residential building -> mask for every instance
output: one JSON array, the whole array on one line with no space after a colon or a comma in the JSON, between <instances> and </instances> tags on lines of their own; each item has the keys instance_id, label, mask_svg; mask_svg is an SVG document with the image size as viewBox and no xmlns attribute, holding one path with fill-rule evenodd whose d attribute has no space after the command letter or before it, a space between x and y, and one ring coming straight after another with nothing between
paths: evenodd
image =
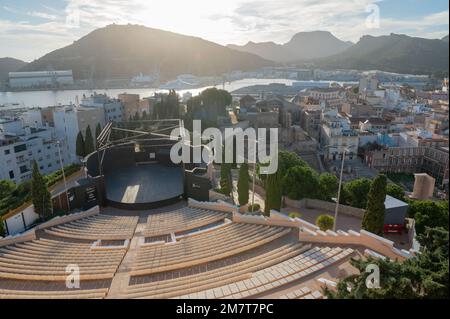
<instances>
[{"instance_id":1,"label":"residential building","mask_svg":"<svg viewBox=\"0 0 450 319\"><path fill-rule=\"evenodd\" d=\"M349 120L343 115L336 110L332 110L327 112L323 113L320 137L320 144L323 150L324 159L329 160L333 160L342 159L344 152L347 160L352 160L356 157L359 140L357 132L351 129Z\"/></svg>"},{"instance_id":2,"label":"residential building","mask_svg":"<svg viewBox=\"0 0 450 319\"><path fill-rule=\"evenodd\" d=\"M58 139L65 141L65 151L70 155L70 162L74 163L80 161L76 154L76 139L79 132L81 132L85 138L85 133L88 126L90 126L92 134L94 135L97 124L100 124L102 128L105 124L105 117L103 108L93 107L75 107L73 104L68 106L65 106L55 109L53 115L55 123L55 128Z\"/></svg>"},{"instance_id":3,"label":"residential building","mask_svg":"<svg viewBox=\"0 0 450 319\"><path fill-rule=\"evenodd\" d=\"M35 128L27 126L22 126L22 121L16 117L16 119L0 120L0 164L0 179L10 180L18 184L31 179L33 159L37 162L41 173L45 174L49 174L61 168L56 135L53 128ZM69 157L67 153L63 152L65 145L63 140L60 141L62 164L66 166L69 162Z\"/></svg>"},{"instance_id":4,"label":"residential building","mask_svg":"<svg viewBox=\"0 0 450 319\"><path fill-rule=\"evenodd\" d=\"M112 99L105 94L97 94L95 93L89 97L83 96L80 106L83 107L94 107L103 108L105 117L105 122L120 122L124 120L123 115L123 111L124 107L121 101L117 99Z\"/></svg>"}]
</instances>

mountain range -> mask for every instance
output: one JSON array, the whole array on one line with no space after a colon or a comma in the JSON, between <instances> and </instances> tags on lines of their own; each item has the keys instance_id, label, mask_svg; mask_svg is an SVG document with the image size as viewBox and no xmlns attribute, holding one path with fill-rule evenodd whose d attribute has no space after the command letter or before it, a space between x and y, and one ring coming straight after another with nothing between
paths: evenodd
<instances>
[{"instance_id":1,"label":"mountain range","mask_svg":"<svg viewBox=\"0 0 450 319\"><path fill-rule=\"evenodd\" d=\"M353 45L353 43L340 40L329 32L325 31L314 31L310 32L300 32L294 35L289 42L282 44L277 44L273 42L265 42L259 43L249 42L243 46L229 44L228 47L233 49L258 55L266 59L282 63L299 61L300 60L309 60L333 55L344 51Z\"/></svg>"},{"instance_id":2,"label":"mountain range","mask_svg":"<svg viewBox=\"0 0 450 319\"><path fill-rule=\"evenodd\" d=\"M357 69L360 70L380 70L399 73L420 74L424 74L438 72L448 72L449 66L449 52L448 37L441 39L428 39L415 37L399 34L392 34L378 37L365 35L357 43L341 53L313 61L317 66L325 68Z\"/></svg>"},{"instance_id":3,"label":"mountain range","mask_svg":"<svg viewBox=\"0 0 450 319\"><path fill-rule=\"evenodd\" d=\"M203 39L137 25L118 25L114 24L93 31L70 45L49 53L25 66L22 70L31 71L53 69L57 70L72 69L75 79L91 78L98 79L129 77L140 73L147 74L159 72L161 81L171 79L181 74L188 73L203 76L222 74L234 70L251 70L270 65L274 63L252 54L237 51Z\"/></svg>"},{"instance_id":4,"label":"mountain range","mask_svg":"<svg viewBox=\"0 0 450 319\"><path fill-rule=\"evenodd\" d=\"M218 75L235 70L249 71L266 66L275 66L284 64L332 69L352 69L367 70L374 69L391 72L426 74L437 72L448 73L449 63L448 36L434 40L395 34L383 36L364 36L356 43L342 41L326 31L301 32L294 35L290 41L284 44L277 44L273 42L256 43L250 42L243 46L230 45L224 46L199 38L136 25L118 25L114 24L93 31L68 46L53 51L30 63L10 58L0 59L0 80L7 78L8 71L32 71L73 69L74 79L86 79L129 78L140 73L146 74L159 73L161 81L170 80L181 74L188 73L200 76Z\"/></svg>"}]
</instances>

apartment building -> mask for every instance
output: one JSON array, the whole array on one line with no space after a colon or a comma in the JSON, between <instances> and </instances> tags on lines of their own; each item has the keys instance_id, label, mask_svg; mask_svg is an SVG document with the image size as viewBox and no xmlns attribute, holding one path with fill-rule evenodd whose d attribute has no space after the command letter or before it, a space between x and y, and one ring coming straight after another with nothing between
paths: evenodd
<instances>
[{"instance_id":1,"label":"apartment building","mask_svg":"<svg viewBox=\"0 0 450 319\"><path fill-rule=\"evenodd\" d=\"M18 119L0 120L0 164L0 179L10 180L18 184L31 179L33 159L37 163L42 174L49 174L61 168L61 164L58 149L58 139L53 128L35 128L27 126L23 127L22 120ZM66 166L69 162L69 155L63 151L66 146L63 141L60 141L62 164Z\"/></svg>"},{"instance_id":2,"label":"apartment building","mask_svg":"<svg viewBox=\"0 0 450 319\"><path fill-rule=\"evenodd\" d=\"M80 106L83 107L94 107L103 108L105 117L105 122L120 122L124 120L124 109L123 105L121 101L117 99L113 99L109 97L105 94L94 94L87 97L83 95Z\"/></svg>"},{"instance_id":3,"label":"apartment building","mask_svg":"<svg viewBox=\"0 0 450 319\"><path fill-rule=\"evenodd\" d=\"M94 135L97 124L100 124L102 128L105 124L105 116L103 108L93 107L75 107L73 104L68 106L65 106L55 109L53 115L55 123L55 129L58 140L65 140L65 151L69 155L69 159L71 163L79 162L79 158L76 155L76 139L79 132L82 132L84 137L88 125Z\"/></svg>"},{"instance_id":4,"label":"apartment building","mask_svg":"<svg viewBox=\"0 0 450 319\"><path fill-rule=\"evenodd\" d=\"M350 128L350 120L336 110L332 110L327 112L323 113L320 137L320 145L324 152L324 159L329 160L333 160L342 159L344 152L346 160L352 160L356 158L359 140L357 132Z\"/></svg>"}]
</instances>

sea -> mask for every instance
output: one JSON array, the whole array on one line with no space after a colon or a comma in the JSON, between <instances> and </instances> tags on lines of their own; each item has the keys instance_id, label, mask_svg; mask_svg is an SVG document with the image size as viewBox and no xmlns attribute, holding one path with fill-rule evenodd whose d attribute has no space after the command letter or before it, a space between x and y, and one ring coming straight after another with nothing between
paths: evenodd
<instances>
[{"instance_id":1,"label":"sea","mask_svg":"<svg viewBox=\"0 0 450 319\"><path fill-rule=\"evenodd\" d=\"M81 101L83 95L89 96L94 93L105 94L115 99L121 93L139 94L141 98L151 96L155 93L160 92L167 92L168 90L156 88L128 88L126 89L106 89L84 90L60 90L9 92L0 92L0 106L5 105L0 110L12 108L26 108L41 107L75 104L77 100ZM177 90L177 92L181 97L184 93L189 92L194 96L198 94L207 88L216 87L220 89L224 89L230 92L245 87L256 85L267 85L273 83L284 84L290 86L295 82L299 82L298 80L286 79L272 79L250 78L223 83L225 84L207 86L193 89ZM320 87L327 83L331 83L335 81L305 81L305 87L312 87L316 82Z\"/></svg>"}]
</instances>

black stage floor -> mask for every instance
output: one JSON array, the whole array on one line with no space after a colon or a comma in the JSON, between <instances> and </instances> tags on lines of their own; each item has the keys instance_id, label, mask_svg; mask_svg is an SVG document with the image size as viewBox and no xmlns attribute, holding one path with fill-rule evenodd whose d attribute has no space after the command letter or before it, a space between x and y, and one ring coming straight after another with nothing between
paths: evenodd
<instances>
[{"instance_id":1,"label":"black stage floor","mask_svg":"<svg viewBox=\"0 0 450 319\"><path fill-rule=\"evenodd\" d=\"M183 180L183 173L181 168L172 166L170 167L155 163L153 164L138 165L125 168L121 168L114 172L111 172L105 176L106 192L106 197L109 202L117 206L140 209L158 206L153 204L161 203L162 204L180 197L184 193Z\"/></svg>"}]
</instances>

